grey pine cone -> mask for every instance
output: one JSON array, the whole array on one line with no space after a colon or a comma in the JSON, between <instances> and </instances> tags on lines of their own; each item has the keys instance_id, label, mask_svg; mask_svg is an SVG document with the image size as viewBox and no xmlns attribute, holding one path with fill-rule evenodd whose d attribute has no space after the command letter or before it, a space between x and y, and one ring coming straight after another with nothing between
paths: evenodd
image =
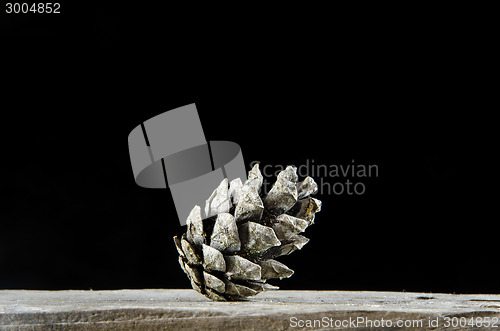
<instances>
[{"instance_id":1,"label":"grey pine cone","mask_svg":"<svg viewBox=\"0 0 500 331\"><path fill-rule=\"evenodd\" d=\"M204 212L198 205L194 207L187 220L187 231L181 237L175 236L174 241L179 254L179 264L190 280L193 289L213 300L220 301L244 300L265 290L278 289L278 287L268 284L266 280L289 277L295 272L274 258L289 254L303 247L310 239L298 234L314 223L315 214L321 210L321 201L309 196L317 191L317 185L311 177L307 177L301 182L297 183L296 167L289 166L278 174L276 182L266 196L260 194L263 178L257 163L248 174L248 180L243 184L239 178L234 180L228 185L228 180L224 179L207 201Z\"/></svg>"}]
</instances>

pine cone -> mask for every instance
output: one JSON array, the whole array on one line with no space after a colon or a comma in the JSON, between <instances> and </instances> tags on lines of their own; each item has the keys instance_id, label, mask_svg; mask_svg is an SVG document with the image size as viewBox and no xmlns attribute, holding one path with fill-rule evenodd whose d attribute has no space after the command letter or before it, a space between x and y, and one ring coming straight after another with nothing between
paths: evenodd
<instances>
[{"instance_id":1,"label":"pine cone","mask_svg":"<svg viewBox=\"0 0 500 331\"><path fill-rule=\"evenodd\" d=\"M187 232L180 237L175 236L174 241L179 254L179 263L191 282L193 289L213 300L222 301L242 300L266 290L279 288L266 283L268 279L289 277L295 272L274 258L289 254L303 247L310 239L298 234L314 222L315 213L321 210L321 201L308 196L317 191L317 185L310 176L297 184L296 167L289 166L278 174L276 182L266 196L259 195L263 180L257 163L249 173L247 181L243 184L239 178L232 181L228 188L228 180L224 179L208 200L204 212L209 217L202 220L202 212L199 206L194 207L187 219Z\"/></svg>"}]
</instances>

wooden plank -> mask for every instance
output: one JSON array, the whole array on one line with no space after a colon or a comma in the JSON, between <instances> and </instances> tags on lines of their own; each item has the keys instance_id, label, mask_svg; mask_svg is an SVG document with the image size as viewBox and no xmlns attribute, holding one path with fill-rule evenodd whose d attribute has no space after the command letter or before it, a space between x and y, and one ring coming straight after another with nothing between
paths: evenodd
<instances>
[{"instance_id":1,"label":"wooden plank","mask_svg":"<svg viewBox=\"0 0 500 331\"><path fill-rule=\"evenodd\" d=\"M1 290L0 295L0 329L46 329L77 330L124 329L147 330L161 329L178 330L186 329L215 330L255 330L348 329L355 328L367 330L394 329L414 330L431 329L475 329L486 326L486 321L490 321L490 330L500 329L500 295L473 294L468 295L398 292L300 291L275 291L263 293L246 302L212 302L192 290L128 290L106 291L49 291Z\"/></svg>"}]
</instances>

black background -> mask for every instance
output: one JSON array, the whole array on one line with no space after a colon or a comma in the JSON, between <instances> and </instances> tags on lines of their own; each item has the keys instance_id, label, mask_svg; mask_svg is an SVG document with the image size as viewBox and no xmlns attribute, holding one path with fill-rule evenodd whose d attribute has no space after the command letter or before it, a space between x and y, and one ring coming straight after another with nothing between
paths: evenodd
<instances>
[{"instance_id":1,"label":"black background","mask_svg":"<svg viewBox=\"0 0 500 331\"><path fill-rule=\"evenodd\" d=\"M479 159L468 152L477 128L473 118L486 90L476 91L478 81L470 76L482 65L469 59L465 51L475 47L477 39L454 23L433 24L419 19L405 25L406 14L391 22L382 17L365 20L358 10L302 11L259 11L245 16L243 9L209 12L140 5L78 6L63 3L61 15L1 14L2 44L1 100L2 126L2 206L0 212L0 288L45 289L189 288L189 282L179 267L172 236L182 232L169 191L144 189L135 184L128 154L127 135L136 125L164 111L195 102L208 140L231 140L241 145L247 168L252 160L271 165L303 164L309 159L318 164L378 164L380 177L365 180L366 193L361 196L322 194L323 209L305 235L311 239L304 249L280 260L296 271L293 277L275 283L283 289L373 290L471 293L478 292L500 293L493 218L484 214L491 197L479 187L482 178L463 169L464 162Z\"/></svg>"}]
</instances>

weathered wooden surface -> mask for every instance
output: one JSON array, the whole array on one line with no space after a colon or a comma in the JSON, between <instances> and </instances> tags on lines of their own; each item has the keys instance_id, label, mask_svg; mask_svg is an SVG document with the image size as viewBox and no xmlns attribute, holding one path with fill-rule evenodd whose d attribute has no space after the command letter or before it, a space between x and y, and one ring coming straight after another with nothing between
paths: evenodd
<instances>
[{"instance_id":1,"label":"weathered wooden surface","mask_svg":"<svg viewBox=\"0 0 500 331\"><path fill-rule=\"evenodd\" d=\"M484 329L486 319L492 323L498 318L495 329L490 324L490 330L500 330L500 295L461 295L418 293L376 292L308 291L276 291L263 293L246 302L212 302L192 290L130 290L108 291L43 291L5 290L0 292L0 330L34 329L71 330L133 329L146 330L164 329L175 330L188 329L211 330L295 330L308 329L301 326L312 326L309 329L336 329L381 330L384 326L391 330L454 329L477 329L480 320ZM399 327L397 323L407 323Z\"/></svg>"}]
</instances>

